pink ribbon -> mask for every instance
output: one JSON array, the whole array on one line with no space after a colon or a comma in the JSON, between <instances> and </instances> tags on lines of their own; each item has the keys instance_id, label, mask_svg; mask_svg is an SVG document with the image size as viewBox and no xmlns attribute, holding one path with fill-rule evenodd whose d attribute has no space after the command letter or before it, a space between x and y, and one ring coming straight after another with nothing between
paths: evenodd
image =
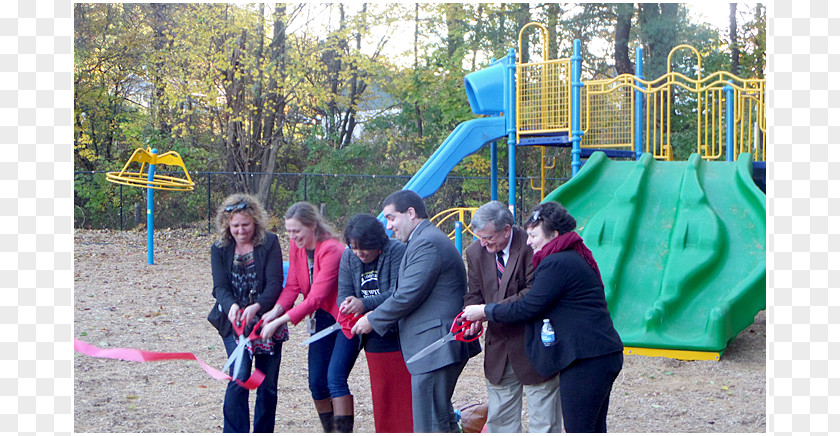
<instances>
[{"instance_id":1,"label":"pink ribbon","mask_svg":"<svg viewBox=\"0 0 840 436\"><path fill-rule=\"evenodd\" d=\"M164 360L193 360L197 361L204 371L217 380L233 380L232 377L210 366L191 353L160 352L156 352L125 348L101 349L79 340L74 339L74 350L88 356L102 358L115 359L138 362L146 362ZM251 390L256 389L262 382L265 376L260 370L255 369L247 381L235 380L241 387Z\"/></svg>"}]
</instances>

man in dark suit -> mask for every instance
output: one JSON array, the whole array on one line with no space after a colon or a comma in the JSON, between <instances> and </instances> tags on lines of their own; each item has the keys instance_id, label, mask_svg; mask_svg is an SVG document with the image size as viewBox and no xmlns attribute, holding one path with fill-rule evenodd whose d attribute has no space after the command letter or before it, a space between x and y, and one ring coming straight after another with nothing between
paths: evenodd
<instances>
[{"instance_id":1,"label":"man in dark suit","mask_svg":"<svg viewBox=\"0 0 840 436\"><path fill-rule=\"evenodd\" d=\"M421 197L413 191L403 190L391 194L383 201L383 213L387 221L387 227L400 240L408 244L400 266L396 291L378 307L361 318L352 331L356 334L374 331L383 335L394 323L398 323L402 353L406 360L424 348L447 334L453 321L463 306L467 285L464 264L459 253L447 236L428 221L425 205ZM469 358L478 354L481 348L478 341L468 343L451 341L435 352L407 365L411 377L414 432L459 432L451 400L457 380Z\"/></svg>"},{"instance_id":2,"label":"man in dark suit","mask_svg":"<svg viewBox=\"0 0 840 436\"><path fill-rule=\"evenodd\" d=\"M528 399L530 432L562 432L562 421L557 376L546 378L541 376L531 364L525 352L524 340L525 324L515 325L489 322L485 337L485 354L484 365L489 399L487 425L488 432L522 433L521 419L523 390ZM471 219L471 227L478 239L466 249L469 290L465 299L467 305L493 303L518 299L530 289L534 274L531 262L533 251L526 243L527 235L522 228L514 226L514 217L505 205L498 201L491 201L478 208Z\"/></svg>"}]
</instances>

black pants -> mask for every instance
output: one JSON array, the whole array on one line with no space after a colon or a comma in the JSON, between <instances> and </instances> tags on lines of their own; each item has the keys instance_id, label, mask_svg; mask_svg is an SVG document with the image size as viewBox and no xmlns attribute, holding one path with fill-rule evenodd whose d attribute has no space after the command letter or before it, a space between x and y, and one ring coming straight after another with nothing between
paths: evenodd
<instances>
[{"instance_id":1,"label":"black pants","mask_svg":"<svg viewBox=\"0 0 840 436\"><path fill-rule=\"evenodd\" d=\"M282 342L275 342L275 351L274 355L264 354L255 354L253 366L265 374L265 378L256 391L256 399L254 411L254 433L272 433L274 430L277 400L278 381ZM249 391L232 380L228 382L225 394L223 406L223 433L248 433L250 425L249 420ZM239 378L246 381L251 375L252 360L246 350L244 354L245 359L240 370ZM223 338L226 351L229 357L237 345L233 334ZM234 369L230 368L231 376Z\"/></svg>"},{"instance_id":2,"label":"black pants","mask_svg":"<svg viewBox=\"0 0 840 436\"><path fill-rule=\"evenodd\" d=\"M566 432L607 433L606 422L610 394L613 384L623 365L623 353L620 351L606 355L577 360L560 372L559 377L559 387L562 405L563 423Z\"/></svg>"}]
</instances>

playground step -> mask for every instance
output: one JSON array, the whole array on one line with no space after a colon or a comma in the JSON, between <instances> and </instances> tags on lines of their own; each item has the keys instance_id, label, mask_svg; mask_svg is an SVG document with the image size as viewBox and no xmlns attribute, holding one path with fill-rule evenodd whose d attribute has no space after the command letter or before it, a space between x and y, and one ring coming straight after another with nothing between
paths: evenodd
<instances>
[{"instance_id":1,"label":"playground step","mask_svg":"<svg viewBox=\"0 0 840 436\"><path fill-rule=\"evenodd\" d=\"M550 146L571 147L572 143L571 140L566 132L559 133L553 134L535 135L521 136L518 143L515 145L520 146Z\"/></svg>"}]
</instances>

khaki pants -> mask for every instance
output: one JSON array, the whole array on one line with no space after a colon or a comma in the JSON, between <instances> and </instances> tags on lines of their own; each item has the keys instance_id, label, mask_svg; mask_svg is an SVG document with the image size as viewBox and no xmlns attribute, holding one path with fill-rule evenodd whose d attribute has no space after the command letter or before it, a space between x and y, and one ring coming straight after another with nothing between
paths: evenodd
<instances>
[{"instance_id":1,"label":"khaki pants","mask_svg":"<svg viewBox=\"0 0 840 436\"><path fill-rule=\"evenodd\" d=\"M562 415L557 376L541 384L523 385L518 381L509 362L507 362L501 383L497 385L486 381L489 396L487 427L488 432L495 433L521 433L522 398L523 390L527 398L529 421L529 431L533 433L562 433Z\"/></svg>"}]
</instances>

